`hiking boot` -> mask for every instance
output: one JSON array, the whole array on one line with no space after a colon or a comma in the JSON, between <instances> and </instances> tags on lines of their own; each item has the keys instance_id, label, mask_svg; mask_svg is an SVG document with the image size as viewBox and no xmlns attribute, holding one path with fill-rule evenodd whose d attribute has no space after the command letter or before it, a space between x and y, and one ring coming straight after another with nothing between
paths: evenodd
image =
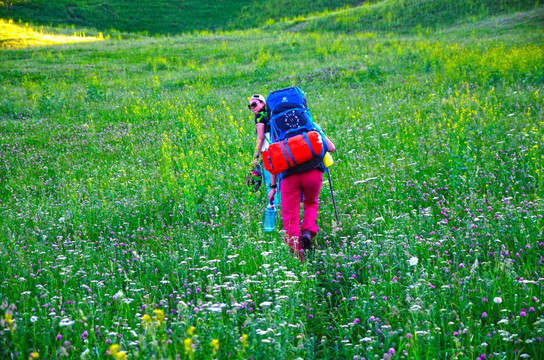
<instances>
[{"instance_id":1,"label":"hiking boot","mask_svg":"<svg viewBox=\"0 0 544 360\"><path fill-rule=\"evenodd\" d=\"M301 238L301 245L303 250L311 250L312 248L312 235L310 231L309 230L305 230L302 235Z\"/></svg>"}]
</instances>

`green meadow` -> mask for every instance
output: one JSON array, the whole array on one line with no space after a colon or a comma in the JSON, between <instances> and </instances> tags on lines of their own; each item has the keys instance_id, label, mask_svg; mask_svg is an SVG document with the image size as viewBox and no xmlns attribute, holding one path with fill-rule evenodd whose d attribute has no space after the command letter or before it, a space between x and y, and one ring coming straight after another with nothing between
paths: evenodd
<instances>
[{"instance_id":1,"label":"green meadow","mask_svg":"<svg viewBox=\"0 0 544 360\"><path fill-rule=\"evenodd\" d=\"M391 0L363 2L228 2L205 2L191 17L185 14L197 2L157 2L135 10L126 2L7 1L0 4L0 359L417 359L544 359L544 8L539 1L517 0ZM315 250L302 262L291 255L283 237L279 212L273 234L261 231L266 199L264 188L253 192L245 183L255 143L255 127L246 103L253 93L265 94L288 85L304 89L312 114L337 147L330 173L340 220L337 224L327 175L323 179ZM73 6L84 21L66 19L65 6ZM160 16L159 5L178 9L178 17ZM118 22L98 15L106 8L120 16ZM205 9L212 9L214 26L203 20ZM258 5L264 10L252 18L249 10ZM149 25L149 13L157 20Z\"/></svg>"}]
</instances>

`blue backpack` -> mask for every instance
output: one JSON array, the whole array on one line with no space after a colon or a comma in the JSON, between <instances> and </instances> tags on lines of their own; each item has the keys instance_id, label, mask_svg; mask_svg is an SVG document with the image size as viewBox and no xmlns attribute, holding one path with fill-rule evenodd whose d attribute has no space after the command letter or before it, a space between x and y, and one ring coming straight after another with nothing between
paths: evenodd
<instances>
[{"instance_id":1,"label":"blue backpack","mask_svg":"<svg viewBox=\"0 0 544 360\"><path fill-rule=\"evenodd\" d=\"M290 87L274 91L269 94L266 100L267 105L271 111L270 126L271 124L271 138L274 143L314 129L313 119L308 107L306 99L301 89L297 87Z\"/></svg>"},{"instance_id":2,"label":"blue backpack","mask_svg":"<svg viewBox=\"0 0 544 360\"><path fill-rule=\"evenodd\" d=\"M287 158L294 160L291 151L284 140L294 137L302 134L311 149L311 146L306 133L310 131L317 131L321 136L323 143L323 150L317 154L314 153L314 157L320 157L321 161L328 149L325 139L325 136L320 127L315 124L303 92L299 87L289 87L283 89L277 90L269 94L266 100L266 104L271 111L270 120L271 143L282 142L282 151L288 163L290 162Z\"/></svg>"}]
</instances>

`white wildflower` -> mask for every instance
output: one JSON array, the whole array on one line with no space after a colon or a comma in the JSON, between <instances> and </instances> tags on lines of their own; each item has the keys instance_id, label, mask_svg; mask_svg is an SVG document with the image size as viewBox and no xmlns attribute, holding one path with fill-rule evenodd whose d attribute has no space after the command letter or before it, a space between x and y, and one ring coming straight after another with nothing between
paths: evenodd
<instances>
[{"instance_id":1,"label":"white wildflower","mask_svg":"<svg viewBox=\"0 0 544 360\"><path fill-rule=\"evenodd\" d=\"M90 352L90 350L88 348L80 355L80 359L84 360L87 359L88 356Z\"/></svg>"},{"instance_id":2,"label":"white wildflower","mask_svg":"<svg viewBox=\"0 0 544 360\"><path fill-rule=\"evenodd\" d=\"M113 296L114 300L121 300L123 299L125 295L123 291L121 290L120 290Z\"/></svg>"},{"instance_id":3,"label":"white wildflower","mask_svg":"<svg viewBox=\"0 0 544 360\"><path fill-rule=\"evenodd\" d=\"M75 321L73 321L68 318L64 318L60 321L59 326L62 327L74 325Z\"/></svg>"}]
</instances>

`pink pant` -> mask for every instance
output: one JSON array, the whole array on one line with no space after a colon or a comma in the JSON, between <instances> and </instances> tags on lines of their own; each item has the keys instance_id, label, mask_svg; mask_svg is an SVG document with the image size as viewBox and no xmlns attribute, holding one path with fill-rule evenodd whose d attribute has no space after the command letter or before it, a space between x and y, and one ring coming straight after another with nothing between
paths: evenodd
<instances>
[{"instance_id":1,"label":"pink pant","mask_svg":"<svg viewBox=\"0 0 544 360\"><path fill-rule=\"evenodd\" d=\"M318 228L316 223L318 211L318 198L322 183L322 172L316 169L314 169L303 173L292 175L282 181L281 188L283 227L287 234L286 243L287 241L292 252L298 254L301 260L303 260L301 244L299 240L302 232L308 230L312 233L312 237L316 235ZM300 225L300 211L301 195L303 195L303 216L302 225Z\"/></svg>"}]
</instances>

